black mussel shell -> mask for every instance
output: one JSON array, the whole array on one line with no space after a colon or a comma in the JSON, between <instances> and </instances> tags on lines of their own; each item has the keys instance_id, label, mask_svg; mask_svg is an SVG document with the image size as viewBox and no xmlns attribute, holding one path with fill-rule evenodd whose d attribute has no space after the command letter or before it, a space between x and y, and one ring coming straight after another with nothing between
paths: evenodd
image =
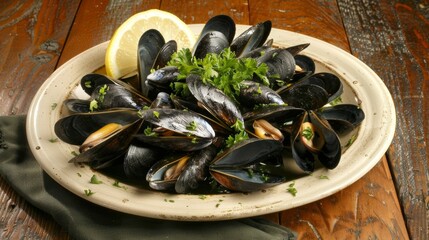
<instances>
[{"instance_id":1,"label":"black mussel shell","mask_svg":"<svg viewBox=\"0 0 429 240\"><path fill-rule=\"evenodd\" d=\"M285 103L284 102L280 95L276 92L270 88L260 83L252 81L242 81L240 88L240 93L238 97L240 104L245 106L252 107L259 104L277 104L281 105Z\"/></svg>"},{"instance_id":2,"label":"black mussel shell","mask_svg":"<svg viewBox=\"0 0 429 240\"><path fill-rule=\"evenodd\" d=\"M133 141L128 148L125 154L124 159L123 166L125 175L130 178L137 179L145 179L148 171L153 164L163 158L165 150L144 144L138 141Z\"/></svg>"},{"instance_id":3,"label":"black mussel shell","mask_svg":"<svg viewBox=\"0 0 429 240\"><path fill-rule=\"evenodd\" d=\"M334 106L321 108L319 112L318 110L319 115L328 121L332 128L339 134L343 134L351 131L360 125L360 123L365 119L365 115L362 109L358 106L351 104L340 104Z\"/></svg>"},{"instance_id":4,"label":"black mussel shell","mask_svg":"<svg viewBox=\"0 0 429 240\"><path fill-rule=\"evenodd\" d=\"M257 24L249 28L233 40L230 46L231 50L235 53L237 57L240 57L247 54L255 49L260 47L264 44L268 37L271 31L272 25L271 21L266 21Z\"/></svg>"},{"instance_id":5,"label":"black mussel shell","mask_svg":"<svg viewBox=\"0 0 429 240\"><path fill-rule=\"evenodd\" d=\"M225 49L229 47L229 43L227 38L223 33L217 31L213 31L206 33L197 44L192 55L198 59L203 59L207 54L211 53L215 54L219 54Z\"/></svg>"},{"instance_id":6,"label":"black mussel shell","mask_svg":"<svg viewBox=\"0 0 429 240\"><path fill-rule=\"evenodd\" d=\"M187 85L189 89L192 94L206 109L213 116L222 123L226 124L228 126L232 126L238 121L243 122L243 118L239 109L235 102L226 95L222 91L211 85L205 84L202 81L200 76L194 74L190 74L186 79Z\"/></svg>"},{"instance_id":7,"label":"black mussel shell","mask_svg":"<svg viewBox=\"0 0 429 240\"><path fill-rule=\"evenodd\" d=\"M104 126L110 123L117 123L123 125L127 125L139 119L137 111L133 111L129 109L113 109L108 111L96 112L74 114L60 119L55 123L54 128L55 133L59 139L69 144L76 145L81 145L89 135Z\"/></svg>"},{"instance_id":8,"label":"black mussel shell","mask_svg":"<svg viewBox=\"0 0 429 240\"><path fill-rule=\"evenodd\" d=\"M208 168L209 164L215 157L218 152L217 146L211 145L200 150L191 156L191 157L187 162L182 172L179 176L175 184L175 191L178 193L189 193L199 187L200 183L204 181L208 176Z\"/></svg>"},{"instance_id":9,"label":"black mussel shell","mask_svg":"<svg viewBox=\"0 0 429 240\"><path fill-rule=\"evenodd\" d=\"M282 98L287 105L308 110L313 110L318 109L324 106L328 101L329 96L325 89L319 86L310 84L303 85L298 85L291 88L287 91L281 93Z\"/></svg>"},{"instance_id":10,"label":"black mussel shell","mask_svg":"<svg viewBox=\"0 0 429 240\"><path fill-rule=\"evenodd\" d=\"M139 40L137 50L137 58L138 74L140 82L142 95L151 99L152 95L150 95L152 88L146 84L146 80L147 76L150 72L154 64L156 58L160 50L165 43L165 41L161 33L155 29L151 29L143 33Z\"/></svg>"},{"instance_id":11,"label":"black mussel shell","mask_svg":"<svg viewBox=\"0 0 429 240\"><path fill-rule=\"evenodd\" d=\"M244 192L250 192L265 189L282 183L286 181L285 176L271 174L267 166L265 163L274 160L279 161L282 157L281 153L283 146L280 142L273 140L260 139L252 138L238 143L217 156L210 165L209 169L212 177L221 185L230 190ZM280 164L276 167L282 167Z\"/></svg>"}]
</instances>

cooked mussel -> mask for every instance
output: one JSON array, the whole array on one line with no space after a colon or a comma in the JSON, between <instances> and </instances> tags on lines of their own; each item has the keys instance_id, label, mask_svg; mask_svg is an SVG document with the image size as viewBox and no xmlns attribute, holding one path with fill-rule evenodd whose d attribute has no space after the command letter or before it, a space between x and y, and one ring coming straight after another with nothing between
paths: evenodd
<instances>
[{"instance_id":1,"label":"cooked mussel","mask_svg":"<svg viewBox=\"0 0 429 240\"><path fill-rule=\"evenodd\" d=\"M277 185L286 181L286 176L275 174L271 169L282 168L282 165L278 163L282 157L281 153L284 146L279 141L263 139L252 138L241 142L226 150L217 156L210 165L209 170L212 177L220 184L226 188L233 191L248 192L256 191Z\"/></svg>"},{"instance_id":2,"label":"cooked mussel","mask_svg":"<svg viewBox=\"0 0 429 240\"><path fill-rule=\"evenodd\" d=\"M193 151L201 149L211 144L215 136L215 132L209 123L200 116L194 112L174 109L157 108L140 111L141 117L145 120L145 125L142 127L144 131L135 135L135 138L140 141L159 147L175 150L186 151Z\"/></svg>"}]
</instances>

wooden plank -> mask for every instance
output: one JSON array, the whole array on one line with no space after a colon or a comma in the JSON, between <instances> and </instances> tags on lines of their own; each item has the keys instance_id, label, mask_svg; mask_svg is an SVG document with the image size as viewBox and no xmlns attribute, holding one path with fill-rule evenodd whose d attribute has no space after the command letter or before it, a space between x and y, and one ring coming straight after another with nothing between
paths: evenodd
<instances>
[{"instance_id":1,"label":"wooden plank","mask_svg":"<svg viewBox=\"0 0 429 240\"><path fill-rule=\"evenodd\" d=\"M389 235L394 239L407 239L407 232L401 214L400 207L398 203L394 186L391 181L387 167L387 162L385 158L377 166L360 180L345 190L319 201L297 208L282 212L281 217L281 224L294 230L299 234L299 239L321 239L330 238L337 239L358 238L378 238L382 239ZM347 37L336 2L326 1L302 1L288 0L290 1L272 2L250 1L249 7L252 21L259 22L265 20L268 15L273 22L273 26L319 38L345 50L350 51Z\"/></svg>"},{"instance_id":2,"label":"wooden plank","mask_svg":"<svg viewBox=\"0 0 429 240\"><path fill-rule=\"evenodd\" d=\"M3 55L0 59L0 115L23 114L27 112L31 101L37 90L48 76L53 72L65 42L80 1L76 0L72 1L27 1L22 0L18 1L3 1L0 5L0 51ZM46 214L33 207L25 201L12 190L3 178L0 178L0 229L0 239L20 239L24 238L35 239L44 239L48 238L59 239L68 239L62 229Z\"/></svg>"},{"instance_id":3,"label":"wooden plank","mask_svg":"<svg viewBox=\"0 0 429 240\"><path fill-rule=\"evenodd\" d=\"M429 1L392 1L384 0L378 1L338 0L341 13L345 17L344 25L348 33L352 53L358 57L367 64L382 78L392 95L397 113L397 126L392 145L388 152L389 161L398 190L400 200L411 239L429 239L429 197L429 146L428 142L429 134L429 102L426 98L429 94L429 13Z\"/></svg>"},{"instance_id":4,"label":"wooden plank","mask_svg":"<svg viewBox=\"0 0 429 240\"><path fill-rule=\"evenodd\" d=\"M222 14L232 17L237 24L249 24L249 16L248 5L247 1L240 0L222 1L213 0L199 1L183 1L167 0L163 0L160 9L170 12L176 15L188 24L200 23L204 23L210 18L217 15ZM205 11L201 11L201 9L208 9Z\"/></svg>"},{"instance_id":5,"label":"wooden plank","mask_svg":"<svg viewBox=\"0 0 429 240\"><path fill-rule=\"evenodd\" d=\"M22 114L27 112L31 101L36 91L47 77L51 74L54 69L60 54L79 4L79 0L69 1L23 1L2 1L0 9L2 18L0 18L0 48L2 55L0 59L0 69L6 69L9 71L0 71L0 79L2 79L0 87L0 115Z\"/></svg>"},{"instance_id":6,"label":"wooden plank","mask_svg":"<svg viewBox=\"0 0 429 240\"><path fill-rule=\"evenodd\" d=\"M98 44L109 40L115 31L123 22L134 14L142 11L154 8L159 8L160 4L160 0L141 1L135 0L119 0L117 1L83 1L80 7L82 10L77 13L67 44L63 52L59 61L59 65L61 65L74 56Z\"/></svg>"}]
</instances>

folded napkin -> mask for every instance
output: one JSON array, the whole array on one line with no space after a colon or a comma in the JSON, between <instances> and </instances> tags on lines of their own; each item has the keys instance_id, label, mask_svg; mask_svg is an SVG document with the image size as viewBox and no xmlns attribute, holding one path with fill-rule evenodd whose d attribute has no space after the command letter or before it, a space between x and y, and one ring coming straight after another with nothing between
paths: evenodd
<instances>
[{"instance_id":1,"label":"folded napkin","mask_svg":"<svg viewBox=\"0 0 429 240\"><path fill-rule=\"evenodd\" d=\"M87 201L77 196L65 189L48 176L40 167L34 158L28 146L25 129L25 116L1 116L0 121L0 175L9 182L15 191L36 207L50 214L73 238L80 239L202 239L206 240L215 239L293 239L297 236L289 229L260 218L256 218L211 222L185 222L161 220L141 217L119 212L102 207Z\"/></svg>"}]
</instances>

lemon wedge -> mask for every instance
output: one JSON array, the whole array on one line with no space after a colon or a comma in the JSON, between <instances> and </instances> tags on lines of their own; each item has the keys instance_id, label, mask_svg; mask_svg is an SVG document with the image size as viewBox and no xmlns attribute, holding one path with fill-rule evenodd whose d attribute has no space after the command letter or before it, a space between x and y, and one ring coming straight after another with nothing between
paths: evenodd
<instances>
[{"instance_id":1,"label":"lemon wedge","mask_svg":"<svg viewBox=\"0 0 429 240\"><path fill-rule=\"evenodd\" d=\"M166 42L170 40L176 40L179 49L186 48L192 48L196 41L194 33L191 30L183 21L173 14L168 12L156 9L152 9L135 14L122 23L113 35L106 50L105 61L106 72L108 76L117 79L131 73L135 72L137 69L137 47L139 39L144 32L150 29L156 29L162 34Z\"/></svg>"}]
</instances>

